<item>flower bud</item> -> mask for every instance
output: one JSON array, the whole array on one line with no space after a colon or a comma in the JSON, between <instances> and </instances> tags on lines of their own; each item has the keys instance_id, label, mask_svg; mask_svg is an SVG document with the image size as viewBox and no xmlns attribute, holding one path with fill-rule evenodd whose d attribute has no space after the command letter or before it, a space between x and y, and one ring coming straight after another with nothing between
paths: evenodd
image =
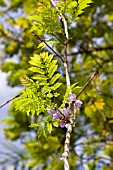
<instances>
[{"instance_id":1,"label":"flower bud","mask_svg":"<svg viewBox=\"0 0 113 170\"><path fill-rule=\"evenodd\" d=\"M76 100L75 104L74 105L75 109L78 110L79 110L82 104L83 103L79 100Z\"/></svg>"},{"instance_id":2,"label":"flower bud","mask_svg":"<svg viewBox=\"0 0 113 170\"><path fill-rule=\"evenodd\" d=\"M69 94L68 99L69 102L73 102L76 101L76 95L74 94Z\"/></svg>"}]
</instances>

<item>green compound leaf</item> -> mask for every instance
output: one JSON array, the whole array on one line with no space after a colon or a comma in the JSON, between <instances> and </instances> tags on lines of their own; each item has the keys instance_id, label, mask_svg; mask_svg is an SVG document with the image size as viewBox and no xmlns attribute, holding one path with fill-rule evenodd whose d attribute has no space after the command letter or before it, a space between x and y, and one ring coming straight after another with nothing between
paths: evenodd
<instances>
[{"instance_id":1,"label":"green compound leaf","mask_svg":"<svg viewBox=\"0 0 113 170\"><path fill-rule=\"evenodd\" d=\"M17 98L13 101L13 104L17 111L18 110L19 110L25 113L29 116L31 115L34 116L35 114L39 115L40 113L47 114L47 108L50 108L51 105L55 105L53 102L53 98L55 98L59 96L60 94L56 91L61 85L61 84L58 80L62 74L56 73L58 67L57 62L58 61L53 59L53 55L49 55L48 52L42 52L44 53L34 55L29 62L31 66L29 69L33 74L32 78L25 77L25 79L21 79L22 84L26 87L24 91L23 89L21 92L22 94ZM38 120L40 121L36 123L38 124L32 124L31 127L37 127L38 129L38 134L39 138L42 134L45 138L52 131L52 127L53 121L49 118L48 118L44 120Z\"/></svg>"},{"instance_id":2,"label":"green compound leaf","mask_svg":"<svg viewBox=\"0 0 113 170\"><path fill-rule=\"evenodd\" d=\"M77 7L77 2L75 1L72 2L71 1L67 7L70 9Z\"/></svg>"},{"instance_id":3,"label":"green compound leaf","mask_svg":"<svg viewBox=\"0 0 113 170\"><path fill-rule=\"evenodd\" d=\"M81 15L84 11L85 8L91 5L88 5L94 1L91 0L78 0L78 3L76 11L75 17L74 17L76 21L79 17L79 15Z\"/></svg>"},{"instance_id":4,"label":"green compound leaf","mask_svg":"<svg viewBox=\"0 0 113 170\"><path fill-rule=\"evenodd\" d=\"M53 126L51 125L56 123L52 122L52 117L48 116L45 120L40 120L36 123L30 125L29 127L33 128L37 128L35 127L39 128L37 130L38 137L42 136L42 135L46 138L48 137L46 136L52 132L52 131ZM56 125L57 127L57 124Z\"/></svg>"},{"instance_id":5,"label":"green compound leaf","mask_svg":"<svg viewBox=\"0 0 113 170\"><path fill-rule=\"evenodd\" d=\"M26 17L30 20L42 22L42 18L40 16L36 15L31 15L33 16Z\"/></svg>"}]
</instances>

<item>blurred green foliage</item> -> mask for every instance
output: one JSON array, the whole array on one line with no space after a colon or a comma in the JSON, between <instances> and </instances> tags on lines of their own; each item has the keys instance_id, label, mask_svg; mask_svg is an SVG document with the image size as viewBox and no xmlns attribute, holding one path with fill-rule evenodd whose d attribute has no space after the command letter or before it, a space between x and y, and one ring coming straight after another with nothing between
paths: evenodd
<instances>
[{"instance_id":1,"label":"blurred green foliage","mask_svg":"<svg viewBox=\"0 0 113 170\"><path fill-rule=\"evenodd\" d=\"M71 83L79 82L79 86L83 87L84 85L95 72L98 68L99 74L89 85L86 89L79 97L79 98L83 103L81 110L76 114L76 125L73 131L70 149L70 165L72 170L84 167L91 170L97 169L112 169L113 165L113 88L113 38L112 34L113 30L113 6L110 1L102 0L101 1L95 0L75 22L71 17L67 15L67 18L69 30L68 55ZM31 78L34 75L28 70L29 66L28 62L33 55L34 54L39 54L41 50L37 47L41 41L30 31L32 23L28 18L29 15L39 15L42 11L45 18L43 22L47 22L47 28L45 24L44 27L43 33L39 34L60 54L63 55L63 45L65 38L62 25L57 20L58 15L55 11L55 9L47 6L48 2L50 5L50 0L28 0L24 1L20 0L11 0L8 7L3 8L5 1L0 1L1 8L0 9L0 41L4 48L4 52L5 56L0 58L2 65L2 71L9 73L8 78L8 85L13 86L21 86L20 77L21 79L26 75ZM32 123L37 123L40 118L36 115L28 117L25 112L15 111L13 106L11 105L9 112L10 117L4 120L7 126L4 130L6 137L13 141L18 140L22 140L22 144L27 152L24 160L18 159L18 162L23 161L24 165L26 164L25 160L29 163L25 166L29 166L29 169L33 169L36 165L40 167L40 169L52 170L63 169L63 164L60 158L63 151L63 147L66 129L57 128L53 128L52 134L46 140L43 136L38 139L37 132L38 127L34 128L28 127ZM59 66L58 72L63 74L60 80L63 83L59 89L60 96L58 98L58 105L61 105L66 88L65 81L65 76L64 69L60 60L58 58ZM65 3L71 2L68 0L62 0L62 4L58 3L59 7L62 7L60 12L68 12L74 6L70 3L67 9ZM37 32L36 27L37 25L36 20L32 29ZM51 19L53 22L52 32L49 31L51 27L50 23ZM17 62L12 61L15 55L17 55ZM80 91L79 88L74 90L77 95ZM4 167L4 163L1 163L0 167ZM70 15L75 15L72 10ZM101 91L101 96L97 93ZM44 118L43 113L40 117ZM42 25L40 25L40 29L42 29ZM45 51L49 50L45 47ZM7 61L8 58L11 61Z\"/></svg>"}]
</instances>

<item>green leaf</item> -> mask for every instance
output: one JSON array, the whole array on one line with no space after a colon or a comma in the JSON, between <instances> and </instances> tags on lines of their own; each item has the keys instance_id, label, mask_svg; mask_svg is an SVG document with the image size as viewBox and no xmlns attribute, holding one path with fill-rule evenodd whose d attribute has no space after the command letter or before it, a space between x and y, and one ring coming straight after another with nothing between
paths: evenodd
<instances>
[{"instance_id":1,"label":"green leaf","mask_svg":"<svg viewBox=\"0 0 113 170\"><path fill-rule=\"evenodd\" d=\"M40 138L43 134L43 129L42 128L44 127L40 128L39 128L37 132L38 138Z\"/></svg>"},{"instance_id":2,"label":"green leaf","mask_svg":"<svg viewBox=\"0 0 113 170\"><path fill-rule=\"evenodd\" d=\"M61 74L58 73L54 75L50 81L51 84L54 84L56 81L57 80L61 77Z\"/></svg>"},{"instance_id":3,"label":"green leaf","mask_svg":"<svg viewBox=\"0 0 113 170\"><path fill-rule=\"evenodd\" d=\"M41 74L45 74L45 71L43 69L36 67L32 67L28 69L31 70L29 71L36 72Z\"/></svg>"},{"instance_id":4,"label":"green leaf","mask_svg":"<svg viewBox=\"0 0 113 170\"><path fill-rule=\"evenodd\" d=\"M72 2L71 1L67 7L70 9L77 7L77 2L75 1Z\"/></svg>"},{"instance_id":5,"label":"green leaf","mask_svg":"<svg viewBox=\"0 0 113 170\"><path fill-rule=\"evenodd\" d=\"M53 122L53 126L56 127L58 127L58 122Z\"/></svg>"},{"instance_id":6,"label":"green leaf","mask_svg":"<svg viewBox=\"0 0 113 170\"><path fill-rule=\"evenodd\" d=\"M53 60L51 63L50 65L49 63L48 72L49 74L48 75L50 79L51 79L56 70L57 70L58 66L57 64L56 66L57 60Z\"/></svg>"},{"instance_id":7,"label":"green leaf","mask_svg":"<svg viewBox=\"0 0 113 170\"><path fill-rule=\"evenodd\" d=\"M50 55L49 56L46 60L46 67L48 67L51 62L53 58L53 55L52 54Z\"/></svg>"},{"instance_id":8,"label":"green leaf","mask_svg":"<svg viewBox=\"0 0 113 170\"><path fill-rule=\"evenodd\" d=\"M66 103L67 103L67 99L69 94L71 90L71 87L69 87L66 89L66 93L65 93L63 101L61 106L60 107L60 108L64 108ZM72 86L73 86L73 85L72 84Z\"/></svg>"},{"instance_id":9,"label":"green leaf","mask_svg":"<svg viewBox=\"0 0 113 170\"><path fill-rule=\"evenodd\" d=\"M24 79L21 80L24 86L25 84L26 88L25 90L22 90L22 95L13 101L15 107L16 105L16 110L19 110L23 112L27 112L28 117L31 113L33 117L36 113L38 115L41 113L46 113L48 108L53 104L52 99L54 97L58 97L59 95L60 94L56 92L54 93L55 90L61 86L61 83L58 82L58 80L61 75L62 74L57 73L55 74L56 71L58 66L57 64L57 60L53 60L53 55L49 55L48 52L44 52L39 54L34 54L29 63L32 65L34 65L29 68L29 70L36 74L32 76L32 78L37 81L32 81L34 80L27 78L29 77L25 77L25 81ZM46 138L49 131L50 134L52 127L51 120L50 122L48 118L48 126L47 123L45 120L40 120L37 125L38 127L38 133L39 137L43 134ZM31 127L36 126L32 124Z\"/></svg>"},{"instance_id":10,"label":"green leaf","mask_svg":"<svg viewBox=\"0 0 113 170\"><path fill-rule=\"evenodd\" d=\"M32 124L28 127L34 128L39 126L39 124L38 123L34 123Z\"/></svg>"},{"instance_id":11,"label":"green leaf","mask_svg":"<svg viewBox=\"0 0 113 170\"><path fill-rule=\"evenodd\" d=\"M48 93L47 96L48 98L52 98L53 96L53 94L52 93Z\"/></svg>"},{"instance_id":12,"label":"green leaf","mask_svg":"<svg viewBox=\"0 0 113 170\"><path fill-rule=\"evenodd\" d=\"M26 112L28 117L30 114L30 110L27 110Z\"/></svg>"},{"instance_id":13,"label":"green leaf","mask_svg":"<svg viewBox=\"0 0 113 170\"><path fill-rule=\"evenodd\" d=\"M92 3L92 0L78 0L78 4L75 17L76 21L78 19L79 15L83 13L85 8L91 5L88 4Z\"/></svg>"},{"instance_id":14,"label":"green leaf","mask_svg":"<svg viewBox=\"0 0 113 170\"><path fill-rule=\"evenodd\" d=\"M41 68L45 68L45 67L42 62L41 56L36 54L35 53L33 58L32 56L31 59L29 62L31 65L36 66Z\"/></svg>"},{"instance_id":15,"label":"green leaf","mask_svg":"<svg viewBox=\"0 0 113 170\"><path fill-rule=\"evenodd\" d=\"M47 123L47 128L49 133L53 132L52 131L52 124L51 123Z\"/></svg>"},{"instance_id":16,"label":"green leaf","mask_svg":"<svg viewBox=\"0 0 113 170\"><path fill-rule=\"evenodd\" d=\"M32 77L34 78L32 79L40 81L44 81L44 82L48 79L47 76L43 75L36 75Z\"/></svg>"},{"instance_id":17,"label":"green leaf","mask_svg":"<svg viewBox=\"0 0 113 170\"><path fill-rule=\"evenodd\" d=\"M38 48L44 49L46 46L44 42L42 42L38 45L37 49Z\"/></svg>"},{"instance_id":18,"label":"green leaf","mask_svg":"<svg viewBox=\"0 0 113 170\"><path fill-rule=\"evenodd\" d=\"M54 84L52 88L52 90L56 90L58 88L63 84L58 82Z\"/></svg>"},{"instance_id":19,"label":"green leaf","mask_svg":"<svg viewBox=\"0 0 113 170\"><path fill-rule=\"evenodd\" d=\"M42 22L42 18L38 15L34 15L26 17L30 20L32 20Z\"/></svg>"}]
</instances>

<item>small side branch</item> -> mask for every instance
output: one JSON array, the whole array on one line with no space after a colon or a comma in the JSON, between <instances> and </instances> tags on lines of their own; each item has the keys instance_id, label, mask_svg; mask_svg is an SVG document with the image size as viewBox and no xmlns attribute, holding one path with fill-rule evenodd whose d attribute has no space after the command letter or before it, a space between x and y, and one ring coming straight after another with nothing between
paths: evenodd
<instances>
[{"instance_id":1,"label":"small side branch","mask_svg":"<svg viewBox=\"0 0 113 170\"><path fill-rule=\"evenodd\" d=\"M76 51L78 52L74 52L66 55L71 56L81 54L85 54L83 53L87 54L90 54L95 51L97 52L98 51L113 50L113 45L107 45L109 46L101 47L94 47L90 49L86 50L87 49Z\"/></svg>"},{"instance_id":2,"label":"small side branch","mask_svg":"<svg viewBox=\"0 0 113 170\"><path fill-rule=\"evenodd\" d=\"M96 71L94 75L92 75L90 79L89 79L87 83L86 81L86 83L82 89L76 97L78 98L85 89L87 86L96 75L98 75L98 71ZM70 81L68 69L67 70L68 67L66 63L64 63L64 64L66 75L67 78L66 79L68 88L70 85ZM21 95L23 93L21 93L17 95L12 98L11 98L1 105L0 104L0 108L1 108L13 100Z\"/></svg>"},{"instance_id":3,"label":"small side branch","mask_svg":"<svg viewBox=\"0 0 113 170\"><path fill-rule=\"evenodd\" d=\"M16 98L18 98L22 93L19 94L11 98L1 105L0 104L0 108L1 108Z\"/></svg>"},{"instance_id":4,"label":"small side branch","mask_svg":"<svg viewBox=\"0 0 113 170\"><path fill-rule=\"evenodd\" d=\"M18 37L15 37L12 35L5 33L5 30L4 32L1 28L0 31L1 32L3 36L5 36L9 39L14 41L18 43L23 43L22 37L16 38Z\"/></svg>"},{"instance_id":5,"label":"small side branch","mask_svg":"<svg viewBox=\"0 0 113 170\"><path fill-rule=\"evenodd\" d=\"M63 62L63 60L62 56L57 53L47 42L38 35L33 32L36 37L42 42L55 54L57 55L55 56L58 56Z\"/></svg>"},{"instance_id":6,"label":"small side branch","mask_svg":"<svg viewBox=\"0 0 113 170\"><path fill-rule=\"evenodd\" d=\"M97 70L94 75L91 76L91 77L86 83L82 89L76 97L77 99L79 97L88 85L95 76L98 75L99 71L98 73L98 70Z\"/></svg>"}]
</instances>

